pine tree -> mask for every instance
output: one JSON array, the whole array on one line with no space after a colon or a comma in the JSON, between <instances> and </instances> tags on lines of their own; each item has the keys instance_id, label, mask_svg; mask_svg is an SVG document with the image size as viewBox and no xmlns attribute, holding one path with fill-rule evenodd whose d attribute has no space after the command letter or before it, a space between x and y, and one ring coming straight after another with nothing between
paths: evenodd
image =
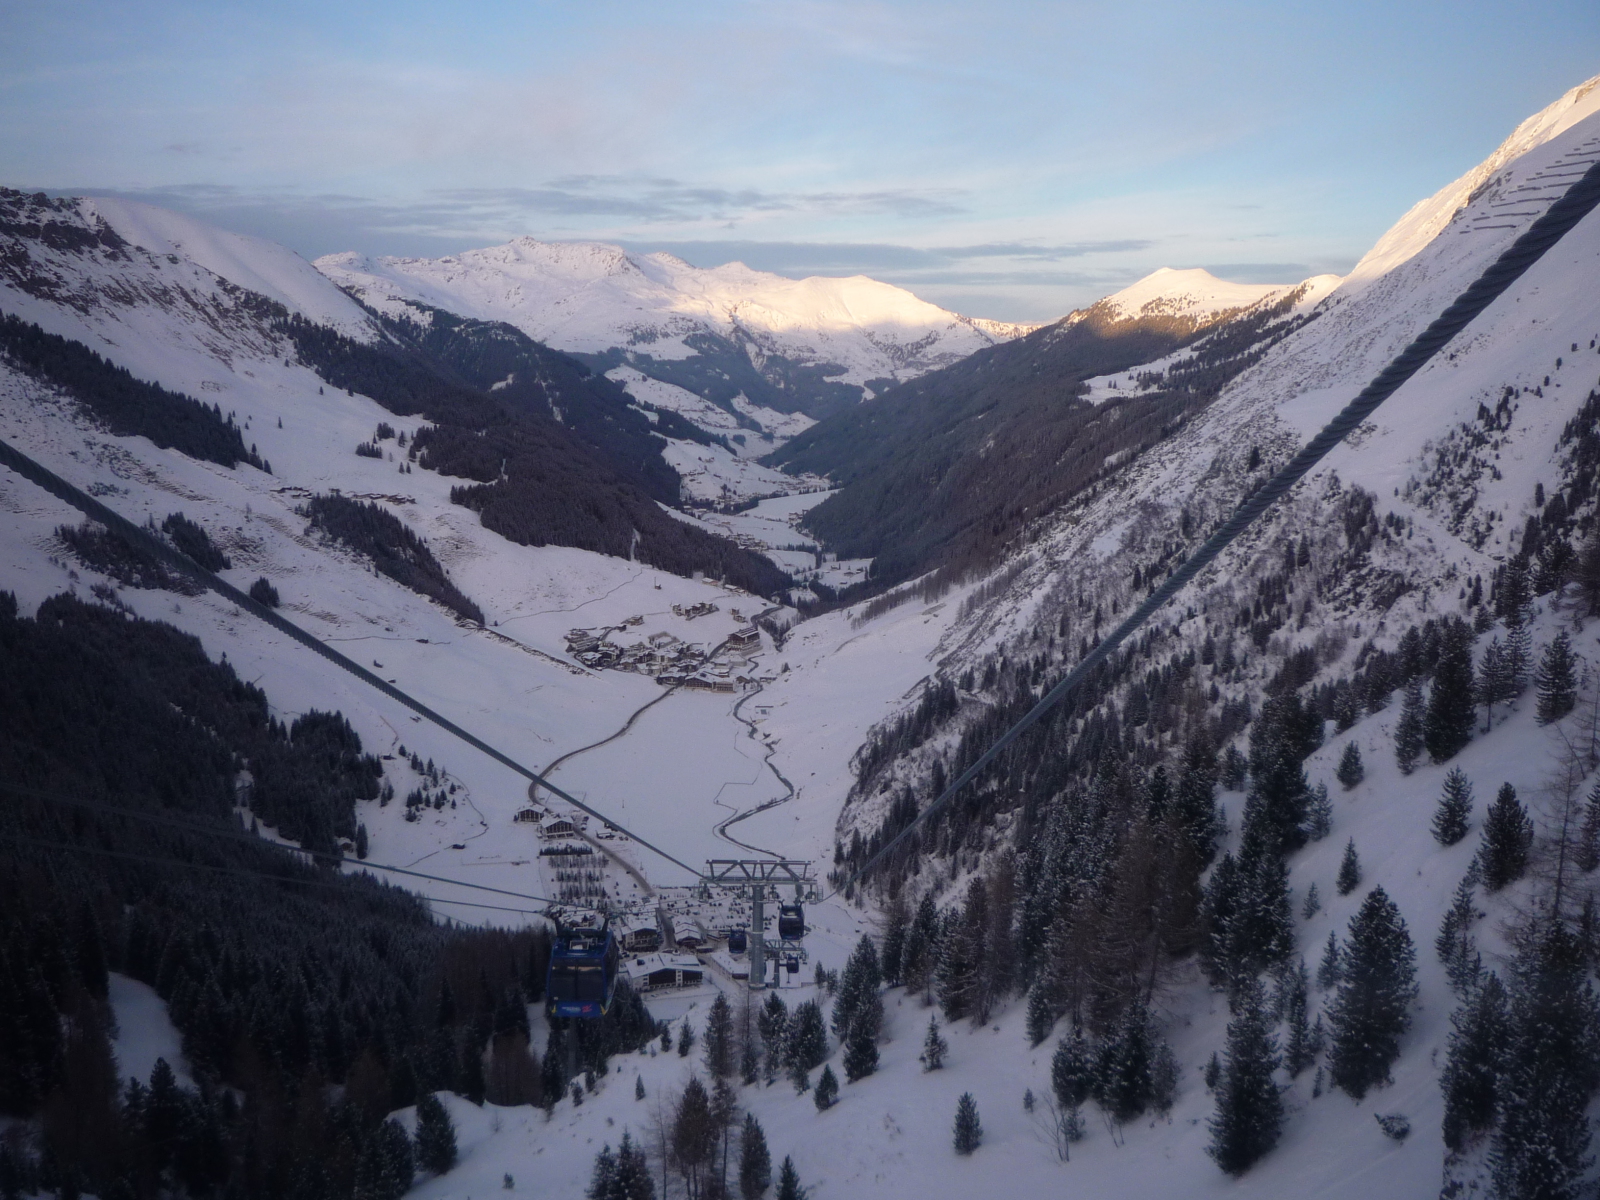
<instances>
[{"instance_id":1,"label":"pine tree","mask_svg":"<svg viewBox=\"0 0 1600 1200\"><path fill-rule=\"evenodd\" d=\"M989 925L989 898L985 880L979 875L970 881L964 902L949 931L941 940L937 973L939 1001L947 1021L955 1021L971 1015L980 1015L979 1002L984 941Z\"/></svg>"},{"instance_id":2,"label":"pine tree","mask_svg":"<svg viewBox=\"0 0 1600 1200\"><path fill-rule=\"evenodd\" d=\"M768 1083L773 1082L781 1071L785 1062L790 1021L787 1007L779 993L775 990L769 993L757 1017L757 1027L764 1048Z\"/></svg>"},{"instance_id":3,"label":"pine tree","mask_svg":"<svg viewBox=\"0 0 1600 1200\"><path fill-rule=\"evenodd\" d=\"M443 1105L434 1092L425 1092L419 1097L416 1107L416 1154L418 1165L435 1175L441 1175L451 1170L457 1160L457 1146L454 1125Z\"/></svg>"},{"instance_id":4,"label":"pine tree","mask_svg":"<svg viewBox=\"0 0 1600 1200\"><path fill-rule=\"evenodd\" d=\"M858 1020L852 1029L846 1044L843 1064L847 1080L852 1083L874 1073L877 1068L879 1056L876 1043L866 1023Z\"/></svg>"},{"instance_id":5,"label":"pine tree","mask_svg":"<svg viewBox=\"0 0 1600 1200\"><path fill-rule=\"evenodd\" d=\"M1491 973L1467 996L1452 1015L1446 1063L1440 1081L1445 1100L1443 1135L1447 1147L1456 1153L1463 1150L1472 1136L1485 1130L1494 1123L1498 1105L1498 1083L1504 1050L1511 1037L1505 990L1498 977Z\"/></svg>"},{"instance_id":6,"label":"pine tree","mask_svg":"<svg viewBox=\"0 0 1600 1200\"><path fill-rule=\"evenodd\" d=\"M411 1142L399 1122L390 1119L377 1126L367 1137L356 1167L355 1180L355 1195L358 1200L399 1200L414 1183L415 1169Z\"/></svg>"},{"instance_id":7,"label":"pine tree","mask_svg":"<svg viewBox=\"0 0 1600 1200\"><path fill-rule=\"evenodd\" d=\"M1526 811L1517 799L1515 788L1509 783L1504 783L1488 810L1483 828L1481 848L1479 854L1484 886L1490 893L1498 891L1521 878L1526 868L1532 840L1532 823Z\"/></svg>"},{"instance_id":8,"label":"pine tree","mask_svg":"<svg viewBox=\"0 0 1600 1200\"><path fill-rule=\"evenodd\" d=\"M1460 768L1452 768L1445 777L1442 794L1432 822L1433 837L1442 845L1449 846L1458 843L1465 837L1470 828L1470 816L1474 801L1472 785Z\"/></svg>"},{"instance_id":9,"label":"pine tree","mask_svg":"<svg viewBox=\"0 0 1600 1200\"><path fill-rule=\"evenodd\" d=\"M1508 625L1505 647L1505 668L1508 682L1507 686L1513 698L1520 696L1526 688L1532 665L1532 631L1524 624L1513 626Z\"/></svg>"},{"instance_id":10,"label":"pine tree","mask_svg":"<svg viewBox=\"0 0 1600 1200\"><path fill-rule=\"evenodd\" d=\"M1558 923L1553 923L1539 941L1522 949L1515 961L1509 993L1509 1041L1505 1046L1497 1088L1499 1117L1488 1160L1497 1194L1502 1196L1577 1197L1591 1161L1587 1154L1591 1134L1586 1110L1600 1076L1597 1052L1600 1015L1581 945Z\"/></svg>"},{"instance_id":11,"label":"pine tree","mask_svg":"<svg viewBox=\"0 0 1600 1200\"><path fill-rule=\"evenodd\" d=\"M646 1092L641 1075L636 1077L635 1097L636 1101L645 1099Z\"/></svg>"},{"instance_id":12,"label":"pine tree","mask_svg":"<svg viewBox=\"0 0 1600 1200\"><path fill-rule=\"evenodd\" d=\"M1307 803L1307 816L1305 829L1308 837L1313 842L1323 840L1331 832L1332 820L1332 807L1326 783L1320 782L1311 790Z\"/></svg>"},{"instance_id":13,"label":"pine tree","mask_svg":"<svg viewBox=\"0 0 1600 1200\"><path fill-rule=\"evenodd\" d=\"M763 1129L753 1114L747 1114L743 1126L740 1145L739 1182L741 1200L759 1200L771 1185L771 1159Z\"/></svg>"},{"instance_id":14,"label":"pine tree","mask_svg":"<svg viewBox=\"0 0 1600 1200\"><path fill-rule=\"evenodd\" d=\"M1410 1023L1409 1007L1416 994L1415 953L1403 919L1381 886L1373 888L1350 923L1343 959L1343 980L1331 1010L1332 1040L1330 1060L1332 1082L1359 1100L1372 1087L1388 1081L1390 1067L1399 1054L1399 1039Z\"/></svg>"},{"instance_id":15,"label":"pine tree","mask_svg":"<svg viewBox=\"0 0 1600 1200\"><path fill-rule=\"evenodd\" d=\"M1173 822L1186 835L1200 869L1208 867L1214 859L1219 831L1219 820L1215 796L1219 771L1217 757L1208 740L1202 737L1192 738L1186 750L1184 767L1179 779L1173 803Z\"/></svg>"},{"instance_id":16,"label":"pine tree","mask_svg":"<svg viewBox=\"0 0 1600 1200\"><path fill-rule=\"evenodd\" d=\"M1336 879L1336 891L1342 896L1350 894L1361 883L1362 873L1352 837L1348 842Z\"/></svg>"},{"instance_id":17,"label":"pine tree","mask_svg":"<svg viewBox=\"0 0 1600 1200\"><path fill-rule=\"evenodd\" d=\"M1068 1113L1076 1113L1089 1098L1094 1088L1094 1056L1081 1028L1075 1028L1070 1035L1062 1039L1052 1057L1051 1068L1052 1091L1061 1109Z\"/></svg>"},{"instance_id":18,"label":"pine tree","mask_svg":"<svg viewBox=\"0 0 1600 1200\"><path fill-rule=\"evenodd\" d=\"M1025 1024L1030 1045L1037 1046L1048 1037L1059 1017L1058 1007L1052 982L1047 976L1041 976L1028 993Z\"/></svg>"},{"instance_id":19,"label":"pine tree","mask_svg":"<svg viewBox=\"0 0 1600 1200\"><path fill-rule=\"evenodd\" d=\"M696 1040L695 1032L686 1015L680 1028L677 1041L679 1057L684 1057L688 1056Z\"/></svg>"},{"instance_id":20,"label":"pine tree","mask_svg":"<svg viewBox=\"0 0 1600 1200\"><path fill-rule=\"evenodd\" d=\"M1470 928L1479 916L1473 897L1474 889L1473 875L1469 874L1458 884L1451 907L1445 912L1435 944L1436 953L1444 965L1453 990L1463 997L1479 985L1482 973L1481 959L1477 952Z\"/></svg>"},{"instance_id":21,"label":"pine tree","mask_svg":"<svg viewBox=\"0 0 1600 1200\"><path fill-rule=\"evenodd\" d=\"M1161 1044L1152 1024L1147 1008L1142 1001L1136 1001L1125 1010L1121 1019L1100 1043L1095 1056L1093 1075L1093 1095L1117 1122L1126 1123L1143 1114L1157 1098L1156 1067Z\"/></svg>"},{"instance_id":22,"label":"pine tree","mask_svg":"<svg viewBox=\"0 0 1600 1200\"><path fill-rule=\"evenodd\" d=\"M719 991L712 1003L707 1017L705 1029L705 1054L706 1068L713 1078L721 1079L732 1075L735 1065L734 1029L731 1008L725 996Z\"/></svg>"},{"instance_id":23,"label":"pine tree","mask_svg":"<svg viewBox=\"0 0 1600 1200\"><path fill-rule=\"evenodd\" d=\"M1321 902L1317 884L1314 880L1309 886L1302 904L1301 915L1303 920L1311 920L1321 909Z\"/></svg>"},{"instance_id":24,"label":"pine tree","mask_svg":"<svg viewBox=\"0 0 1600 1200\"><path fill-rule=\"evenodd\" d=\"M1217 1109L1210 1124L1212 1139L1207 1151L1224 1172L1240 1176L1277 1144L1283 1121L1282 1101L1272 1075L1278 1064L1278 1054L1259 984L1254 981L1241 992L1234 1019L1228 1025L1226 1054L1216 1092Z\"/></svg>"},{"instance_id":25,"label":"pine tree","mask_svg":"<svg viewBox=\"0 0 1600 1200\"><path fill-rule=\"evenodd\" d=\"M881 970L875 947L868 935L863 934L844 969L834 1006L832 1025L834 1035L842 1041L848 1038L858 1011L868 996L875 996L881 983Z\"/></svg>"},{"instance_id":26,"label":"pine tree","mask_svg":"<svg viewBox=\"0 0 1600 1200\"><path fill-rule=\"evenodd\" d=\"M1235 744L1230 744L1223 755L1219 777L1222 786L1231 791L1242 791L1246 782L1248 770L1248 761Z\"/></svg>"},{"instance_id":27,"label":"pine tree","mask_svg":"<svg viewBox=\"0 0 1600 1200\"><path fill-rule=\"evenodd\" d=\"M945 1055L948 1051L948 1044L941 1034L936 1017L931 1015L920 1058L924 1071L934 1071L942 1068Z\"/></svg>"},{"instance_id":28,"label":"pine tree","mask_svg":"<svg viewBox=\"0 0 1600 1200\"><path fill-rule=\"evenodd\" d=\"M1515 698L1517 692L1505 649L1499 639L1495 638L1485 650L1475 684L1475 695L1477 702L1485 707L1485 732L1489 732L1492 727L1492 710L1495 703L1508 703Z\"/></svg>"},{"instance_id":29,"label":"pine tree","mask_svg":"<svg viewBox=\"0 0 1600 1200\"><path fill-rule=\"evenodd\" d=\"M807 1200L807 1190L800 1185L798 1174L790 1157L786 1155L780 1170L776 1200Z\"/></svg>"},{"instance_id":30,"label":"pine tree","mask_svg":"<svg viewBox=\"0 0 1600 1200\"><path fill-rule=\"evenodd\" d=\"M669 1134L671 1154L684 1176L690 1195L696 1195L700 1190L702 1174L713 1161L719 1131L713 1115L710 1094L697 1076L691 1076L680 1097L673 1116Z\"/></svg>"},{"instance_id":31,"label":"pine tree","mask_svg":"<svg viewBox=\"0 0 1600 1200\"><path fill-rule=\"evenodd\" d=\"M1284 1064L1291 1079L1311 1065L1315 1057L1309 1020L1309 972L1303 960L1298 966L1284 975L1281 1004L1287 1028L1287 1039L1284 1050Z\"/></svg>"},{"instance_id":32,"label":"pine tree","mask_svg":"<svg viewBox=\"0 0 1600 1200\"><path fill-rule=\"evenodd\" d=\"M1351 790L1364 780L1364 766L1358 744L1353 739L1345 747L1336 770L1336 778L1346 790Z\"/></svg>"},{"instance_id":33,"label":"pine tree","mask_svg":"<svg viewBox=\"0 0 1600 1200\"><path fill-rule=\"evenodd\" d=\"M1474 729L1474 688L1470 629L1457 622L1447 627L1441 639L1440 656L1435 668L1428 706L1423 725L1424 744L1434 762L1443 762L1454 756L1470 742Z\"/></svg>"},{"instance_id":34,"label":"pine tree","mask_svg":"<svg viewBox=\"0 0 1600 1200\"><path fill-rule=\"evenodd\" d=\"M1541 657L1535 680L1537 693L1536 714L1539 725L1549 724L1569 714L1576 705L1576 664L1569 637L1566 632L1562 630L1547 647Z\"/></svg>"},{"instance_id":35,"label":"pine tree","mask_svg":"<svg viewBox=\"0 0 1600 1200\"><path fill-rule=\"evenodd\" d=\"M787 1051L787 1059L807 1072L820 1065L827 1056L827 1039L819 1005L815 1000L808 1000L798 1005L789 1024Z\"/></svg>"},{"instance_id":36,"label":"pine tree","mask_svg":"<svg viewBox=\"0 0 1600 1200\"><path fill-rule=\"evenodd\" d=\"M612 1193L608 1200L655 1200L655 1189L644 1147L633 1142L630 1131L625 1130L619 1148Z\"/></svg>"},{"instance_id":37,"label":"pine tree","mask_svg":"<svg viewBox=\"0 0 1600 1200\"><path fill-rule=\"evenodd\" d=\"M983 1132L976 1102L970 1092L964 1092L959 1099L954 1126L953 1143L956 1153L965 1156L972 1154L981 1144Z\"/></svg>"},{"instance_id":38,"label":"pine tree","mask_svg":"<svg viewBox=\"0 0 1600 1200\"><path fill-rule=\"evenodd\" d=\"M839 1088L837 1079L829 1066L824 1066L813 1093L814 1102L818 1111L823 1111L830 1107L836 1102Z\"/></svg>"},{"instance_id":39,"label":"pine tree","mask_svg":"<svg viewBox=\"0 0 1600 1200\"><path fill-rule=\"evenodd\" d=\"M1407 683L1404 691L1401 710L1394 732L1396 760L1402 774L1409 775L1414 770L1424 748L1424 714L1421 681L1414 678Z\"/></svg>"},{"instance_id":40,"label":"pine tree","mask_svg":"<svg viewBox=\"0 0 1600 1200\"><path fill-rule=\"evenodd\" d=\"M596 1155L589 1186L585 1194L587 1200L610 1200L615 1191L618 1165L616 1156L607 1142Z\"/></svg>"},{"instance_id":41,"label":"pine tree","mask_svg":"<svg viewBox=\"0 0 1600 1200\"><path fill-rule=\"evenodd\" d=\"M1587 798L1576 857L1576 862L1580 870L1586 873L1595 871L1600 865L1600 780L1598 780Z\"/></svg>"},{"instance_id":42,"label":"pine tree","mask_svg":"<svg viewBox=\"0 0 1600 1200\"><path fill-rule=\"evenodd\" d=\"M889 904L881 963L883 979L888 986L897 986L903 982L902 969L902 957L910 923L910 915L903 900L898 896Z\"/></svg>"}]
</instances>

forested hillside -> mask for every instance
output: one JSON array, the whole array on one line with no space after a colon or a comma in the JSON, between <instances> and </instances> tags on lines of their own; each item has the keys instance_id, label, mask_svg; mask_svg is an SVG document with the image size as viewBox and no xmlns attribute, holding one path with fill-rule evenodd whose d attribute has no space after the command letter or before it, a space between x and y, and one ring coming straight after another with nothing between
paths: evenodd
<instances>
[{"instance_id":1,"label":"forested hillside","mask_svg":"<svg viewBox=\"0 0 1600 1200\"><path fill-rule=\"evenodd\" d=\"M777 592L788 578L767 559L666 515L637 482L618 473L552 415L529 410L526 392L514 403L455 379L416 349L404 345L370 346L281 310L274 315L274 329L294 346L298 357L332 385L367 395L397 415L421 414L432 423L413 438L408 455L427 469L475 481L452 491L452 499L478 512L485 526L522 545L566 545L639 560L685 576L699 570L763 596ZM569 400L552 378L542 375L537 383L544 403L557 407ZM566 382L587 391L573 397L577 405L594 402L587 392L599 387L572 364ZM603 412L584 419L604 424Z\"/></svg>"},{"instance_id":2,"label":"forested hillside","mask_svg":"<svg viewBox=\"0 0 1600 1200\"><path fill-rule=\"evenodd\" d=\"M133 1196L243 1194L398 1198L420 1169L449 1169L420 1137L416 1146L386 1114L444 1087L477 1102L534 1103L565 1088L565 1053L542 1057L529 1048L526 1003L541 997L549 942L542 929L508 933L441 925L410 893L333 870L341 838L365 850L353 803L379 795L384 771L339 714L307 713L286 726L274 718L266 696L175 629L62 595L43 604L34 619L19 618L10 594L0 592L0 715L8 734L0 743L0 1000L0 1114L38 1120L39 1138L0 1141L0 1184L10 1194L39 1190ZM181 1034L191 1088L159 1064L149 1081L117 1078L107 972L119 972L156 989ZM586 1070L655 1033L636 1001L623 996L607 1023L583 1031L574 1060ZM248 818L325 855L313 862L253 835L235 812L242 801Z\"/></svg>"},{"instance_id":3,"label":"forested hillside","mask_svg":"<svg viewBox=\"0 0 1600 1200\"><path fill-rule=\"evenodd\" d=\"M887 586L943 565L956 573L992 564L1025 527L1105 478L1110 470L1176 430L1236 375L1308 318L1294 311L1304 292L1289 292L1245 312L1226 311L1201 317L1152 313L1128 317L1106 302L1009 343L994 346L822 421L768 456L776 466L830 476L842 489L808 514L805 526L843 557L873 557L873 583ZM1083 399L1084 380L1152 362L1205 337L1180 367L1151 377L1143 391L1095 404Z\"/></svg>"}]
</instances>

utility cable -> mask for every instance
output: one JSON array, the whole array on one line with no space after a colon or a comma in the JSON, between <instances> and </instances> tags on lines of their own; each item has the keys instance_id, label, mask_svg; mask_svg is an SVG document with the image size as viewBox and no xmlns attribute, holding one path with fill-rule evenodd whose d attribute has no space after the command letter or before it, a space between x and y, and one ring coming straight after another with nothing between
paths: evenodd
<instances>
[{"instance_id":1,"label":"utility cable","mask_svg":"<svg viewBox=\"0 0 1600 1200\"><path fill-rule=\"evenodd\" d=\"M105 848L50 841L7 832L0 832L0 840L40 848L88 854L239 877L258 878L273 882L343 891L350 894L344 884L328 881L297 878L244 868L217 866ZM396 886L395 890L402 895L424 901L538 916L546 915L537 910L445 899L419 893Z\"/></svg>"},{"instance_id":2,"label":"utility cable","mask_svg":"<svg viewBox=\"0 0 1600 1200\"><path fill-rule=\"evenodd\" d=\"M5 466L189 577L368 684L497 762L583 812L624 833L641 846L699 879L703 873L554 785L541 776L365 668L194 561L0 439L0 464Z\"/></svg>"},{"instance_id":3,"label":"utility cable","mask_svg":"<svg viewBox=\"0 0 1600 1200\"><path fill-rule=\"evenodd\" d=\"M0 782L0 789L53 803L64 804L238 843L274 847L337 866L351 863L347 857L269 841L247 832L205 825L172 813L139 811L97 801L44 791L24 786ZM364 859L356 859L354 865L463 888L483 891L544 904L562 904L566 902L430 874Z\"/></svg>"},{"instance_id":4,"label":"utility cable","mask_svg":"<svg viewBox=\"0 0 1600 1200\"><path fill-rule=\"evenodd\" d=\"M906 827L825 898L830 898L849 888L953 798L1015 740L1064 700L1120 645L1372 413L1600 203L1600 164L1598 160L1392 362L1276 475L1244 501L1233 515L1122 623L967 768Z\"/></svg>"}]
</instances>

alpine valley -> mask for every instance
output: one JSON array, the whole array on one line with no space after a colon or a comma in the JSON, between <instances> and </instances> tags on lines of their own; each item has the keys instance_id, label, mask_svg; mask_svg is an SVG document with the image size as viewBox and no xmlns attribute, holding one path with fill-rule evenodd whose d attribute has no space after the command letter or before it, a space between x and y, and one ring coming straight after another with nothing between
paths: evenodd
<instances>
[{"instance_id":1,"label":"alpine valley","mask_svg":"<svg viewBox=\"0 0 1600 1200\"><path fill-rule=\"evenodd\" d=\"M1580 1196L1595 1188L1592 1109L1600 1071L1600 213L1584 219L1066 699L886 855L884 849L1600 159L1600 76L1523 122L1484 163L1412 207L1348 274L1247 285L1171 268L1039 328L963 317L867 277L797 279L586 242L515 241L437 259L297 254L133 201L0 190L0 442L145 531L136 538L0 464L0 1195L377 1197L960 1197L1017 1194L1276 1197ZM604 1017L550 1016L572 927L605 920L622 953ZM779 937L796 896L786 875L765 906L770 987L752 992L749 889L706 883L712 860L801 863L804 937ZM365 680L157 554L152 538L365 669ZM496 759L427 718L419 704L501 753Z\"/></svg>"}]
</instances>

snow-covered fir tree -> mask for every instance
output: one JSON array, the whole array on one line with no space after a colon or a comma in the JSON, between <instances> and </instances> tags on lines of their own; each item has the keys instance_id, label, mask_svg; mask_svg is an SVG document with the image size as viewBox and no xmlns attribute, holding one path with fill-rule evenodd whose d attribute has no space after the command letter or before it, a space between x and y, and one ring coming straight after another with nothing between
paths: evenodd
<instances>
[{"instance_id":1,"label":"snow-covered fir tree","mask_svg":"<svg viewBox=\"0 0 1600 1200\"><path fill-rule=\"evenodd\" d=\"M1382 887L1373 887L1350 923L1342 958L1342 980L1330 1012L1331 1039L1329 1059L1333 1083L1358 1099L1389 1079L1389 1070L1399 1053L1399 1039L1410 1023L1410 1006L1417 993L1414 948L1403 918Z\"/></svg>"},{"instance_id":2,"label":"snow-covered fir tree","mask_svg":"<svg viewBox=\"0 0 1600 1200\"><path fill-rule=\"evenodd\" d=\"M1445 777L1441 796L1433 818L1432 829L1434 837L1441 845L1450 846L1460 842L1470 829L1470 816L1474 802L1472 784L1459 768L1452 768Z\"/></svg>"}]
</instances>

